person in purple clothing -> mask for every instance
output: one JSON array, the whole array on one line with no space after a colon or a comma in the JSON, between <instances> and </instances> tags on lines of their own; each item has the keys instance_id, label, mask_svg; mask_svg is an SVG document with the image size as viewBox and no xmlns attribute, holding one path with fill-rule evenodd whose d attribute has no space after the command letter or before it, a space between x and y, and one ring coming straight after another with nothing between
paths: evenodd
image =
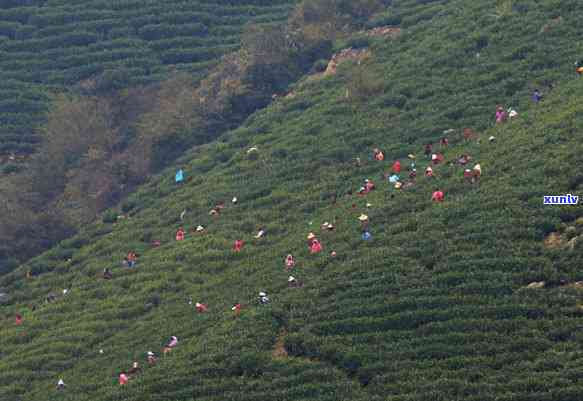
<instances>
[{"instance_id":1,"label":"person in purple clothing","mask_svg":"<svg viewBox=\"0 0 583 401\"><path fill-rule=\"evenodd\" d=\"M533 102L538 103L542 100L543 96L539 89L535 89L531 97L533 101Z\"/></svg>"},{"instance_id":2,"label":"person in purple clothing","mask_svg":"<svg viewBox=\"0 0 583 401\"><path fill-rule=\"evenodd\" d=\"M496 111L495 117L496 119L496 123L502 123L506 121L508 117L508 115L506 111L500 106L497 106Z\"/></svg>"}]
</instances>

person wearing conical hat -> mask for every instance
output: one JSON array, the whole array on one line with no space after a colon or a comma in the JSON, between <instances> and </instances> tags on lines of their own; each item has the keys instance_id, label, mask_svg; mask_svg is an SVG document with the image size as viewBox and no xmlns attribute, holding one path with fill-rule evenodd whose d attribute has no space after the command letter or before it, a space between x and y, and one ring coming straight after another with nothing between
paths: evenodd
<instances>
[{"instance_id":1,"label":"person wearing conical hat","mask_svg":"<svg viewBox=\"0 0 583 401\"><path fill-rule=\"evenodd\" d=\"M66 387L65 383L62 378L60 379L59 379L57 384L56 386L57 390L62 390Z\"/></svg>"},{"instance_id":2,"label":"person wearing conical hat","mask_svg":"<svg viewBox=\"0 0 583 401\"><path fill-rule=\"evenodd\" d=\"M266 230L262 228L261 228L255 236L256 239L263 238L265 236L266 232Z\"/></svg>"},{"instance_id":3,"label":"person wearing conical hat","mask_svg":"<svg viewBox=\"0 0 583 401\"><path fill-rule=\"evenodd\" d=\"M480 179L482 173L481 166L478 162L473 168L473 182L478 182Z\"/></svg>"},{"instance_id":4,"label":"person wearing conical hat","mask_svg":"<svg viewBox=\"0 0 583 401\"><path fill-rule=\"evenodd\" d=\"M368 228L369 223L369 219L367 215L363 214L361 214L358 219L361 223L361 227L363 230L367 230Z\"/></svg>"},{"instance_id":5,"label":"person wearing conical hat","mask_svg":"<svg viewBox=\"0 0 583 401\"><path fill-rule=\"evenodd\" d=\"M147 360L149 365L152 366L156 363L157 359L155 355L152 351L148 351L147 354Z\"/></svg>"},{"instance_id":6,"label":"person wearing conical hat","mask_svg":"<svg viewBox=\"0 0 583 401\"><path fill-rule=\"evenodd\" d=\"M291 288L301 288L303 285L303 283L298 280L294 277L293 276L289 276L288 279L288 287Z\"/></svg>"},{"instance_id":7,"label":"person wearing conical hat","mask_svg":"<svg viewBox=\"0 0 583 401\"><path fill-rule=\"evenodd\" d=\"M261 292L260 291L258 300L261 305L265 305L269 304L270 300L266 293L267 292Z\"/></svg>"},{"instance_id":8,"label":"person wearing conical hat","mask_svg":"<svg viewBox=\"0 0 583 401\"><path fill-rule=\"evenodd\" d=\"M478 163L473 167L474 175L481 176L481 167L479 163Z\"/></svg>"}]
</instances>

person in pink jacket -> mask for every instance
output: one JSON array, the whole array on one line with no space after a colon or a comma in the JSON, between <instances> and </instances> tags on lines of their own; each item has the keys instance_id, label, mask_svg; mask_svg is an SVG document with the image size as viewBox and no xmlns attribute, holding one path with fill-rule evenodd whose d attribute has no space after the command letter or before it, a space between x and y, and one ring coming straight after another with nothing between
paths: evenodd
<instances>
[{"instance_id":1,"label":"person in pink jacket","mask_svg":"<svg viewBox=\"0 0 583 401\"><path fill-rule=\"evenodd\" d=\"M444 198L444 194L442 190L437 189L433 192L432 197L432 201L437 202L443 202Z\"/></svg>"}]
</instances>

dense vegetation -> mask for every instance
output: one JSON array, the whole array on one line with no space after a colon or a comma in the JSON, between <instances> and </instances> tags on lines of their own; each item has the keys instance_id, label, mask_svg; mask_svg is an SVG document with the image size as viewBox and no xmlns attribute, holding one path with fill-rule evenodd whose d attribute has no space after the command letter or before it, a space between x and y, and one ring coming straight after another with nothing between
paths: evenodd
<instances>
[{"instance_id":1,"label":"dense vegetation","mask_svg":"<svg viewBox=\"0 0 583 401\"><path fill-rule=\"evenodd\" d=\"M167 165L191 146L207 143L240 124L253 112L268 105L274 97L315 66L322 66L330 55L334 40L347 37L352 31L363 27L369 16L383 8L384 4L381 0L342 1L300 2L290 13L287 20L262 23L251 15L242 31L237 49L224 56L201 76L175 70L159 82L149 84L130 79L139 76L118 67L84 80L62 92L53 93L45 122L37 130L43 137L37 152L22 165L22 156L3 157L4 161L10 161L4 170L9 175L0 184L7 197L0 209L8 218L0 222L0 237L6 238L5 246L0 245L0 271L7 271L61 239L68 237L80 227L96 218L97 214L122 199L147 177ZM38 233L28 228L39 225L48 228ZM231 13L250 9L240 6ZM226 12L220 8L215 10L219 14ZM26 167L17 175L18 167Z\"/></svg>"},{"instance_id":2,"label":"dense vegetation","mask_svg":"<svg viewBox=\"0 0 583 401\"><path fill-rule=\"evenodd\" d=\"M103 219L2 278L4 324L1 332L0 399L47 400L548 400L579 399L583 339L578 331L583 297L578 286L563 284L583 279L578 269L583 247L577 240L569 247L545 247L543 240L552 231L576 240L583 231L581 206L542 206L543 194L579 193L583 180L578 169L582 161L580 95L583 84L572 71L583 11L576 1L500 2L497 8L485 1L397 1L370 20L367 26L400 25L403 34L397 39L351 37L351 44L369 45L371 56L359 63L343 63L335 76L311 76L294 85L291 96L278 100L214 142L197 146L103 217L125 213L129 217L113 222ZM466 152L483 167L480 184L464 183L461 166L435 166L436 180L422 178L424 144L437 141L449 129L450 146L440 149L448 162ZM137 359L145 365L145 351L158 351L171 334L179 337L178 348L120 388L116 375ZM382 178L396 158L408 166L407 154L416 154L419 177L414 187L397 191ZM298 260L292 274L304 282L304 288L288 289L282 260L291 251ZM495 104L515 107L519 118L494 126ZM306 234L317 232L325 251L313 256L306 247ZM372 240L363 242L357 217L362 213L369 215ZM366 177L376 182L378 188L367 196L352 195ZM135 270L118 267L129 249L140 254ZM52 304L42 302L49 291L72 290ZM257 306L256 294L265 289L273 300L269 306ZM207 314L196 314L187 298L210 305ZM175 168L184 168L188 182L178 187L173 179ZM436 186L444 190L446 201L438 205L429 200ZM544 102L534 105L529 95L536 86L544 90ZM370 160L373 147L384 149L385 162ZM175 230L182 225L189 231L185 241L174 241ZM207 214L221 200L227 204L218 218ZM114 277L107 282L98 276L104 267L112 268ZM238 301L248 306L235 318L230 307ZM237 238L247 241L240 254L230 249ZM320 232L324 220L336 224L335 232ZM463 140L462 129L471 127L479 136ZM62 376L68 388L59 392L53 387ZM543 288L523 288L532 281L545 281ZM12 326L15 313L24 315L24 324ZM199 223L207 228L205 235L191 233ZM267 231L266 238L252 238L261 227ZM337 49L347 44L345 38L338 38ZM355 167L354 157L362 158L362 167Z\"/></svg>"},{"instance_id":3,"label":"dense vegetation","mask_svg":"<svg viewBox=\"0 0 583 401\"><path fill-rule=\"evenodd\" d=\"M0 151L14 151L18 153L30 153L39 139L35 129L38 123L44 121L48 98L47 93L69 85L86 85L92 81L102 89L134 86L166 78L170 69L185 71L200 79L209 68L216 63L220 56L237 48L239 44L239 37L244 25L250 22L275 22L285 20L293 1L260 2L251 0L236 2L218 1L79 1L75 2L34 0L25 2L1 2L0 7L0 96L2 102L0 106Z\"/></svg>"},{"instance_id":4,"label":"dense vegetation","mask_svg":"<svg viewBox=\"0 0 583 401\"><path fill-rule=\"evenodd\" d=\"M4 195L0 211L6 218L0 222L0 271L7 271L60 239L69 236L80 226L94 219L96 214L120 199L161 163L151 163L150 147L157 146L168 161L180 149L208 140L225 128L215 125L209 129L193 123L193 116L184 115L183 110L193 109L192 93L210 70L222 68L221 56L238 50L245 27L284 23L294 1L264 3L255 1L231 2L69 2L42 2L22 4L2 3L0 10L0 147L0 189ZM186 128L199 131L199 135L183 135ZM171 119L181 112L178 124ZM31 226L47 227L36 232Z\"/></svg>"}]
</instances>

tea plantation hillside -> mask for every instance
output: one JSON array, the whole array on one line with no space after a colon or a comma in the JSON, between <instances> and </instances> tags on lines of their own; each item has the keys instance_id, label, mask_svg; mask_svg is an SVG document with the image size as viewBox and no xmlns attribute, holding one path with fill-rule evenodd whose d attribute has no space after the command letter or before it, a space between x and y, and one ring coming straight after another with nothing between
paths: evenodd
<instances>
[{"instance_id":1,"label":"tea plantation hillside","mask_svg":"<svg viewBox=\"0 0 583 401\"><path fill-rule=\"evenodd\" d=\"M277 23L286 19L294 1L259 1L255 0L229 1L179 1L175 0L155 1L56 1L35 0L26 2L2 1L0 8L0 153L13 152L20 154L32 152L39 139L34 128L44 121L48 105L48 93L82 82L85 86L93 79L101 90L115 89L155 82L168 76L169 71L177 70L192 73L194 78L201 78L221 57L239 46L240 35L246 23Z\"/></svg>"},{"instance_id":2,"label":"tea plantation hillside","mask_svg":"<svg viewBox=\"0 0 583 401\"><path fill-rule=\"evenodd\" d=\"M583 256L581 206L543 206L543 195L582 194L581 96L583 84L571 67L581 53L583 8L575 1L504 2L496 9L488 1L398 2L374 23L401 25L402 34L397 40L369 39L370 56L359 63L341 63L335 75L305 77L291 92L215 142L195 148L127 199L115 212L125 215L114 224L97 223L0 279L3 323L0 332L0 396L1 400L158 400L391 400L395 401L446 400L582 400L583 338L580 332L583 307L580 261ZM383 177L396 159L403 163L402 180L406 180L413 153L418 174L415 184L399 191ZM466 153L483 168L479 183L466 182L456 159ZM433 167L436 178L425 177L424 145L431 141L446 161ZM498 125L493 122L497 103L516 109L519 117ZM117 376L135 361L139 361L143 370L122 387ZM305 237L312 231L322 241L323 252L311 254ZM120 267L123 258L131 249L139 255L135 268ZM362 240L360 214L368 214L371 239ZM178 337L179 345L164 357L160 351L171 335ZM365 195L355 194L366 178L376 182L376 189ZM174 184L174 169L183 167L187 180L182 186ZM292 272L284 272L284 259L290 252L297 260ZM207 313L197 313L187 300L209 304ZM146 352L152 350L160 357L155 366L147 366ZM305 284L300 288L287 288L290 273ZM430 201L436 187L445 193L444 203ZM529 98L534 87L545 93L539 104ZM257 294L266 290L272 302L259 306ZM372 160L372 148L382 148L385 161ZM184 241L173 239L180 226L188 230ZM219 202L226 204L217 217L208 214ZM100 278L104 267L112 269L113 279ZM237 239L246 241L240 253L232 250ZM230 308L237 303L244 304L239 317ZM319 228L326 221L336 226L332 232ZM51 291L58 295L55 302L43 301ZM60 377L66 384L64 391L54 389ZM15 314L22 314L23 323L15 326ZM450 145L437 145L445 134ZM200 224L206 232L192 232ZM263 228L267 236L254 237Z\"/></svg>"}]
</instances>

